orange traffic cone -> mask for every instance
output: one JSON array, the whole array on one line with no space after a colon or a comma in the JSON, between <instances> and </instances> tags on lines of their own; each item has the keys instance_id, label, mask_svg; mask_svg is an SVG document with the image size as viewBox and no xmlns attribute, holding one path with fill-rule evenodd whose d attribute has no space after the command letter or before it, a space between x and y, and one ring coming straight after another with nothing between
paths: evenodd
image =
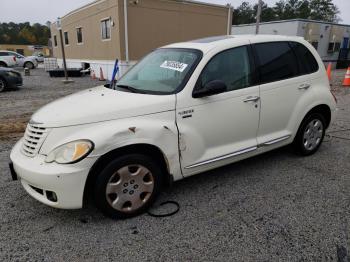
<instances>
[{"instance_id":1,"label":"orange traffic cone","mask_svg":"<svg viewBox=\"0 0 350 262\"><path fill-rule=\"evenodd\" d=\"M330 82L331 80L331 75L332 69L332 65L331 61L328 65L327 70L327 75L329 79Z\"/></svg>"},{"instance_id":2,"label":"orange traffic cone","mask_svg":"<svg viewBox=\"0 0 350 262\"><path fill-rule=\"evenodd\" d=\"M99 81L105 81L106 79L104 77L102 68L100 66L100 74Z\"/></svg>"},{"instance_id":3,"label":"orange traffic cone","mask_svg":"<svg viewBox=\"0 0 350 262\"><path fill-rule=\"evenodd\" d=\"M346 74L344 79L343 86L350 86L350 67L348 67Z\"/></svg>"},{"instance_id":4,"label":"orange traffic cone","mask_svg":"<svg viewBox=\"0 0 350 262\"><path fill-rule=\"evenodd\" d=\"M94 70L92 70L91 73L91 78L92 80L96 80L96 75Z\"/></svg>"}]
</instances>

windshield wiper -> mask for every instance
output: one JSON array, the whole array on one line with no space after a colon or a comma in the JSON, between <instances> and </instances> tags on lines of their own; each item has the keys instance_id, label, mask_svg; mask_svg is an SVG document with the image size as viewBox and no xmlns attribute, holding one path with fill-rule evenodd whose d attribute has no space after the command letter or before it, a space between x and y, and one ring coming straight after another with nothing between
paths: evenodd
<instances>
[{"instance_id":1,"label":"windshield wiper","mask_svg":"<svg viewBox=\"0 0 350 262\"><path fill-rule=\"evenodd\" d=\"M133 93L138 93L145 94L145 92L135 88L128 85L117 85L117 87L121 88L126 89Z\"/></svg>"}]
</instances>

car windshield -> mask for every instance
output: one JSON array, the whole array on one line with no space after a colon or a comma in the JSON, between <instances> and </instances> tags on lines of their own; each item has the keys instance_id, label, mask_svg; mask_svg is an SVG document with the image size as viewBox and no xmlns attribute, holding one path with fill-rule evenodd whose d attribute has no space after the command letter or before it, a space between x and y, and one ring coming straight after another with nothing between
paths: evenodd
<instances>
[{"instance_id":1,"label":"car windshield","mask_svg":"<svg viewBox=\"0 0 350 262\"><path fill-rule=\"evenodd\" d=\"M170 94L178 92L183 88L200 59L202 55L201 51L193 49L167 48L162 48L154 51L149 54L127 72L118 82L116 88L123 91L127 90L133 92L151 94Z\"/></svg>"}]
</instances>

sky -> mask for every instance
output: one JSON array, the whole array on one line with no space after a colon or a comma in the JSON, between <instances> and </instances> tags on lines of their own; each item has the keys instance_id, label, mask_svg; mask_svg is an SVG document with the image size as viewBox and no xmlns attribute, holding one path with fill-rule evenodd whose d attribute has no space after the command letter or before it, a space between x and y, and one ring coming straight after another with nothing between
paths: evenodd
<instances>
[{"instance_id":1,"label":"sky","mask_svg":"<svg viewBox=\"0 0 350 262\"><path fill-rule=\"evenodd\" d=\"M28 21L32 23L38 22L43 24L47 21L55 21L57 17L62 16L70 11L90 2L94 0L55 0L57 1L49 0L0 0L0 7L1 13L0 18L0 22L8 22L12 21L17 23L22 22L26 22ZM350 24L350 0L332 0L339 8L341 12L340 16L343 24ZM244 0L202 0L200 1L224 5L228 3L235 7L241 4ZM270 5L274 4L277 0L263 0ZM253 1L248 1L254 4L259 1L257 0Z\"/></svg>"}]
</instances>

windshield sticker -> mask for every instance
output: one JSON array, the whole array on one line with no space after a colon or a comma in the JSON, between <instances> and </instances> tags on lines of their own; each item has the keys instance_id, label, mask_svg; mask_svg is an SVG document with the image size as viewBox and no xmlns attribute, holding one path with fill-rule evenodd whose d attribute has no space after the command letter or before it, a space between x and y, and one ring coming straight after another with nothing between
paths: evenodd
<instances>
[{"instance_id":1,"label":"windshield sticker","mask_svg":"<svg viewBox=\"0 0 350 262\"><path fill-rule=\"evenodd\" d=\"M187 68L188 64L181 63L176 61L165 61L159 66L162 68L164 68L177 71L182 72Z\"/></svg>"}]
</instances>

